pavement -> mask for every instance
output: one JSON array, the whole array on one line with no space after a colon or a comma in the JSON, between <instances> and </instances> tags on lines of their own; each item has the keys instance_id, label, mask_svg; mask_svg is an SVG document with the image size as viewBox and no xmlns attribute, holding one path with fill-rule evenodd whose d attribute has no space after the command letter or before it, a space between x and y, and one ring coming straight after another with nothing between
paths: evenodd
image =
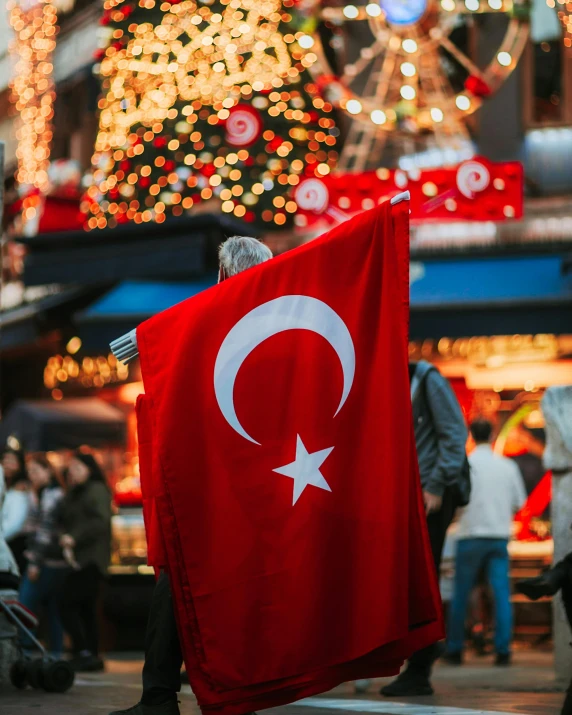
<instances>
[{"instance_id":1,"label":"pavement","mask_svg":"<svg viewBox=\"0 0 572 715\"><path fill-rule=\"evenodd\" d=\"M377 713L388 715L559 715L564 696L564 687L556 684L554 679L551 653L527 652L516 653L513 666L509 668L494 668L490 659L472 659L461 667L438 665L435 672L434 682L436 694L430 697L389 701L378 694L384 680L374 681L366 695L356 696L352 684L344 684L330 692L292 705L268 711L269 715L336 715L350 715L364 713ZM49 694L39 691L17 691L10 688L0 692L0 715L31 715L38 710L44 715L104 715L118 708L126 708L139 700L140 690L141 658L133 655L110 656L106 661L106 672L101 674L82 674L68 693L61 695ZM181 715L199 715L199 710L190 687L184 686L181 695Z\"/></svg>"}]
</instances>

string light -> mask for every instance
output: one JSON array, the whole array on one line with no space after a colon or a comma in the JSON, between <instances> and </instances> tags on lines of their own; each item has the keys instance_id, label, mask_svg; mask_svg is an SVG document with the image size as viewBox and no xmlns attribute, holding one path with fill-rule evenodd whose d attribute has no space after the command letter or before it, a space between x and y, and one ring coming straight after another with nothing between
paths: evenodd
<instances>
[{"instance_id":1,"label":"string light","mask_svg":"<svg viewBox=\"0 0 572 715\"><path fill-rule=\"evenodd\" d=\"M18 141L16 152L18 161L17 182L22 187L34 187L42 192L48 188L48 172L52 131L53 105L55 98L52 59L57 31L57 10L50 0L39 0L32 4L14 2L9 5L11 26L15 34L11 52L18 58L15 64L11 98L18 114L16 137Z\"/></svg>"},{"instance_id":2,"label":"string light","mask_svg":"<svg viewBox=\"0 0 572 715\"><path fill-rule=\"evenodd\" d=\"M110 353L109 355L92 357L86 356L80 360L72 358L69 354L65 356L59 355L50 357L44 369L44 386L48 389L61 391L62 385L71 386L76 385L88 388L100 388L108 384L126 381L129 375L129 367L121 363ZM79 340L78 337L71 340Z\"/></svg>"}]
</instances>

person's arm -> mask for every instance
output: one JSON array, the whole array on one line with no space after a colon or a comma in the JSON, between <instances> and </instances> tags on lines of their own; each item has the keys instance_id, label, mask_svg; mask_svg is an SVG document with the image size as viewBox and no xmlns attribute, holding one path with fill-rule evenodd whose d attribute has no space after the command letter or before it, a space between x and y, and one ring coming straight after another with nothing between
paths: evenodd
<instances>
[{"instance_id":1,"label":"person's arm","mask_svg":"<svg viewBox=\"0 0 572 715\"><path fill-rule=\"evenodd\" d=\"M111 498L108 490L104 485L98 483L92 487L91 502L84 512L82 519L76 522L73 527L67 530L65 536L70 536L73 540L73 546L80 547L90 543L98 541L108 531L111 518ZM64 539L60 543L65 547Z\"/></svg>"},{"instance_id":2,"label":"person's arm","mask_svg":"<svg viewBox=\"0 0 572 715\"><path fill-rule=\"evenodd\" d=\"M513 474L512 478L513 484L513 497L512 509L514 513L516 513L521 510L528 498L523 478L520 470L514 462L510 462Z\"/></svg>"},{"instance_id":3,"label":"person's arm","mask_svg":"<svg viewBox=\"0 0 572 715\"><path fill-rule=\"evenodd\" d=\"M6 495L2 511L2 521L4 537L8 542L22 532L29 512L29 498L27 492L16 490L10 490Z\"/></svg>"},{"instance_id":4,"label":"person's arm","mask_svg":"<svg viewBox=\"0 0 572 715\"><path fill-rule=\"evenodd\" d=\"M426 376L425 391L426 399L432 418L438 442L438 457L428 481L424 486L424 490L437 497L442 497L447 486L455 482L463 468L466 457L467 428L457 399L448 381L437 370L433 370Z\"/></svg>"}]
</instances>

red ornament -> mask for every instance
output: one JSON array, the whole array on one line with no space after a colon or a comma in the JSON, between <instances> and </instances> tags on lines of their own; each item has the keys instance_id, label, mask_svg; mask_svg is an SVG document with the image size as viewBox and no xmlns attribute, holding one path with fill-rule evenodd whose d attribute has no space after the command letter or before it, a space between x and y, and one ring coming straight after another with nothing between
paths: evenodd
<instances>
[{"instance_id":1,"label":"red ornament","mask_svg":"<svg viewBox=\"0 0 572 715\"><path fill-rule=\"evenodd\" d=\"M251 211L247 211L243 218L244 221L250 223L254 222L255 218L255 214Z\"/></svg>"},{"instance_id":2,"label":"red ornament","mask_svg":"<svg viewBox=\"0 0 572 715\"><path fill-rule=\"evenodd\" d=\"M151 182L151 181L149 177L141 177L138 182L139 186L143 187L141 188L146 188L150 186Z\"/></svg>"},{"instance_id":3,"label":"red ornament","mask_svg":"<svg viewBox=\"0 0 572 715\"><path fill-rule=\"evenodd\" d=\"M122 10L123 15L124 19L128 18L133 12L135 8L131 5L126 5Z\"/></svg>"},{"instance_id":4,"label":"red ornament","mask_svg":"<svg viewBox=\"0 0 572 715\"><path fill-rule=\"evenodd\" d=\"M207 177L210 177L215 174L216 170L216 168L213 163L204 165L201 171L202 174Z\"/></svg>"},{"instance_id":5,"label":"red ornament","mask_svg":"<svg viewBox=\"0 0 572 715\"><path fill-rule=\"evenodd\" d=\"M176 165L175 162L171 160L167 160L164 165L164 170L167 172L172 172L175 168Z\"/></svg>"},{"instance_id":6,"label":"red ornament","mask_svg":"<svg viewBox=\"0 0 572 715\"><path fill-rule=\"evenodd\" d=\"M259 113L255 108L247 104L239 104L229 110L229 116L225 123L225 127L226 131L225 140L228 144L238 147L245 147L250 146L258 140L262 133L263 127L263 123Z\"/></svg>"},{"instance_id":7,"label":"red ornament","mask_svg":"<svg viewBox=\"0 0 572 715\"><path fill-rule=\"evenodd\" d=\"M244 165L248 167L253 166L255 162L255 158L250 155L244 160Z\"/></svg>"},{"instance_id":8,"label":"red ornament","mask_svg":"<svg viewBox=\"0 0 572 715\"><path fill-rule=\"evenodd\" d=\"M489 96L492 92L492 90L486 82L479 77L474 75L470 75L465 81L464 85L466 90L470 92L477 97L485 97Z\"/></svg>"},{"instance_id":9,"label":"red ornament","mask_svg":"<svg viewBox=\"0 0 572 715\"><path fill-rule=\"evenodd\" d=\"M104 58L106 53L105 49L101 48L95 51L93 56L95 61L99 62Z\"/></svg>"},{"instance_id":10,"label":"red ornament","mask_svg":"<svg viewBox=\"0 0 572 715\"><path fill-rule=\"evenodd\" d=\"M102 16L99 21L100 26L101 25L106 26L111 22L111 18L109 13L105 12Z\"/></svg>"},{"instance_id":11,"label":"red ornament","mask_svg":"<svg viewBox=\"0 0 572 715\"><path fill-rule=\"evenodd\" d=\"M166 146L167 145L167 141L166 137L162 136L157 136L153 141L153 145L157 148L162 148Z\"/></svg>"},{"instance_id":12,"label":"red ornament","mask_svg":"<svg viewBox=\"0 0 572 715\"><path fill-rule=\"evenodd\" d=\"M123 224L130 222L125 212L121 212L116 215L116 219L118 223Z\"/></svg>"},{"instance_id":13,"label":"red ornament","mask_svg":"<svg viewBox=\"0 0 572 715\"><path fill-rule=\"evenodd\" d=\"M110 46L112 47L117 51L121 50L123 47L123 43L120 41L116 41Z\"/></svg>"},{"instance_id":14,"label":"red ornament","mask_svg":"<svg viewBox=\"0 0 572 715\"><path fill-rule=\"evenodd\" d=\"M268 147L270 151L275 151L282 144L284 140L279 136L276 136L269 142Z\"/></svg>"},{"instance_id":15,"label":"red ornament","mask_svg":"<svg viewBox=\"0 0 572 715\"><path fill-rule=\"evenodd\" d=\"M131 165L130 161L126 160L122 160L119 165L121 170L126 171L130 169Z\"/></svg>"}]
</instances>

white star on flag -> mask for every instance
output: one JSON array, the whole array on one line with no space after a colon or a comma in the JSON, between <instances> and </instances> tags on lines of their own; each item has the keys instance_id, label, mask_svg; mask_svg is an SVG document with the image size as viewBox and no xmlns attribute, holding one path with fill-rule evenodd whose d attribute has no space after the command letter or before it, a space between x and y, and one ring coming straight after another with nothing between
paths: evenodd
<instances>
[{"instance_id":1,"label":"white star on flag","mask_svg":"<svg viewBox=\"0 0 572 715\"><path fill-rule=\"evenodd\" d=\"M274 469L273 471L280 474L294 479L293 500L292 504L294 505L302 494L305 488L310 485L331 492L331 489L319 469L333 450L334 447L321 450L313 453L309 453L302 441L301 437L297 434L296 454L295 461L287 465Z\"/></svg>"}]
</instances>

